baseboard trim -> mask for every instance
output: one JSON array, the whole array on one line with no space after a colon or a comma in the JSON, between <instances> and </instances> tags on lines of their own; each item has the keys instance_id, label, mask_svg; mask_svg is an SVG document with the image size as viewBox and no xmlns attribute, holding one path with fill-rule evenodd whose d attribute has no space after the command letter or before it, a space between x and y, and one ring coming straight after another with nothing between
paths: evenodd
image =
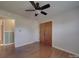
<instances>
[{"instance_id":1,"label":"baseboard trim","mask_svg":"<svg viewBox=\"0 0 79 59\"><path fill-rule=\"evenodd\" d=\"M34 41L36 42L33 41L31 42L30 42L17 46L15 42L15 48L21 47L26 45L31 44L39 41Z\"/></svg>"},{"instance_id":2,"label":"baseboard trim","mask_svg":"<svg viewBox=\"0 0 79 59\"><path fill-rule=\"evenodd\" d=\"M15 43L10 43L8 44L4 44L5 46L14 44Z\"/></svg>"},{"instance_id":3,"label":"baseboard trim","mask_svg":"<svg viewBox=\"0 0 79 59\"><path fill-rule=\"evenodd\" d=\"M7 44L0 44L0 46L6 46L14 44L15 43L11 43Z\"/></svg>"},{"instance_id":4,"label":"baseboard trim","mask_svg":"<svg viewBox=\"0 0 79 59\"><path fill-rule=\"evenodd\" d=\"M79 57L79 54L68 50L62 48L57 46L53 46L56 48L64 51L72 54L78 57Z\"/></svg>"}]
</instances>

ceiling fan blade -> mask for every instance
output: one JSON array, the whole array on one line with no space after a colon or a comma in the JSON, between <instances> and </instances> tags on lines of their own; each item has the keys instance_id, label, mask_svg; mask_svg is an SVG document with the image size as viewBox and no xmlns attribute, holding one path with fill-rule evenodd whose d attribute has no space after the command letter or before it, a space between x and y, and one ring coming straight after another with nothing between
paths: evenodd
<instances>
[{"instance_id":1,"label":"ceiling fan blade","mask_svg":"<svg viewBox=\"0 0 79 59\"><path fill-rule=\"evenodd\" d=\"M44 15L47 15L47 13L43 11L40 12Z\"/></svg>"},{"instance_id":2,"label":"ceiling fan blade","mask_svg":"<svg viewBox=\"0 0 79 59\"><path fill-rule=\"evenodd\" d=\"M36 5L38 9L39 6L39 3L37 1Z\"/></svg>"},{"instance_id":3,"label":"ceiling fan blade","mask_svg":"<svg viewBox=\"0 0 79 59\"><path fill-rule=\"evenodd\" d=\"M34 1L30 1L30 2L35 9L37 9L36 4L35 5Z\"/></svg>"},{"instance_id":4,"label":"ceiling fan blade","mask_svg":"<svg viewBox=\"0 0 79 59\"><path fill-rule=\"evenodd\" d=\"M47 4L43 6L42 5L41 10L42 10L46 9L50 7L50 4Z\"/></svg>"},{"instance_id":5,"label":"ceiling fan blade","mask_svg":"<svg viewBox=\"0 0 79 59\"><path fill-rule=\"evenodd\" d=\"M27 11L36 11L34 10L24 10Z\"/></svg>"}]
</instances>

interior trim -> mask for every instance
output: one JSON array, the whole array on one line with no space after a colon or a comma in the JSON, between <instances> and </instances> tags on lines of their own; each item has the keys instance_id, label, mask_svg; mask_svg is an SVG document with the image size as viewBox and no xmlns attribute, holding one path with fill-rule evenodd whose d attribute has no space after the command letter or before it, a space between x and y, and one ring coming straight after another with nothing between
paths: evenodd
<instances>
[{"instance_id":1,"label":"interior trim","mask_svg":"<svg viewBox=\"0 0 79 59\"><path fill-rule=\"evenodd\" d=\"M79 54L68 50L62 48L57 46L52 46L58 49L62 50L69 53L74 54L75 57L79 57Z\"/></svg>"}]
</instances>

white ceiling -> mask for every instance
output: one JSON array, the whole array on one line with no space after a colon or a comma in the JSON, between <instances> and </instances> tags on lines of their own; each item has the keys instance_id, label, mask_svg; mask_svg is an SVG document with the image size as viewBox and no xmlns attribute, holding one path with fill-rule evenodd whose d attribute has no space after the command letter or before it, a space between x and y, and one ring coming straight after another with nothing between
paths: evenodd
<instances>
[{"instance_id":1,"label":"white ceiling","mask_svg":"<svg viewBox=\"0 0 79 59\"><path fill-rule=\"evenodd\" d=\"M78 6L79 6L79 2L77 1L37 1L41 4L39 5L42 6L48 3L52 6L51 7L43 11L45 11L49 14L46 16L45 16L41 14L40 15L36 17L34 16L35 12L27 12L23 10L30 9L34 9L34 7L27 1L0 1L0 9L3 9L10 12L18 14L27 18L33 18L31 19L36 18L41 18L39 17L43 18L52 17L58 14L63 12L72 8L74 8Z\"/></svg>"}]
</instances>

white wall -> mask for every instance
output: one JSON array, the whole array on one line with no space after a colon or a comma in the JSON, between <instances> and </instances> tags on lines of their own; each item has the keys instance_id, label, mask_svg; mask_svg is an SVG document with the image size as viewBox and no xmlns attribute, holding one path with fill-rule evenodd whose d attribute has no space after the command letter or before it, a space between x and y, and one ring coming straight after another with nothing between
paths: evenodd
<instances>
[{"instance_id":1,"label":"white wall","mask_svg":"<svg viewBox=\"0 0 79 59\"><path fill-rule=\"evenodd\" d=\"M55 47L63 49L70 52L75 52L73 53L79 54L79 8L75 8L77 9L70 10L64 13L54 17L52 19L46 20L41 20L40 23L42 22L51 21L49 20L53 21L53 28L52 26L53 30L52 35L53 33L52 40L53 43L51 44Z\"/></svg>"},{"instance_id":2,"label":"white wall","mask_svg":"<svg viewBox=\"0 0 79 59\"><path fill-rule=\"evenodd\" d=\"M73 9L75 10L71 10L57 17L53 18L54 20L55 18L54 23L55 21L54 32L54 46L59 47L72 52L77 53L79 54L79 9Z\"/></svg>"},{"instance_id":3,"label":"white wall","mask_svg":"<svg viewBox=\"0 0 79 59\"><path fill-rule=\"evenodd\" d=\"M33 39L38 42L39 42L39 24L36 20L35 24L33 24L33 29L34 27L33 34L34 32Z\"/></svg>"},{"instance_id":4,"label":"white wall","mask_svg":"<svg viewBox=\"0 0 79 59\"><path fill-rule=\"evenodd\" d=\"M37 31L37 26L38 28L37 22L38 21L36 21L32 19L32 20L24 18L24 17L11 13L3 10L0 10L0 16L7 17L5 18L11 19L15 19L15 46L18 47L28 44L38 41L38 37L36 38L37 34L38 33L34 31Z\"/></svg>"}]
</instances>

